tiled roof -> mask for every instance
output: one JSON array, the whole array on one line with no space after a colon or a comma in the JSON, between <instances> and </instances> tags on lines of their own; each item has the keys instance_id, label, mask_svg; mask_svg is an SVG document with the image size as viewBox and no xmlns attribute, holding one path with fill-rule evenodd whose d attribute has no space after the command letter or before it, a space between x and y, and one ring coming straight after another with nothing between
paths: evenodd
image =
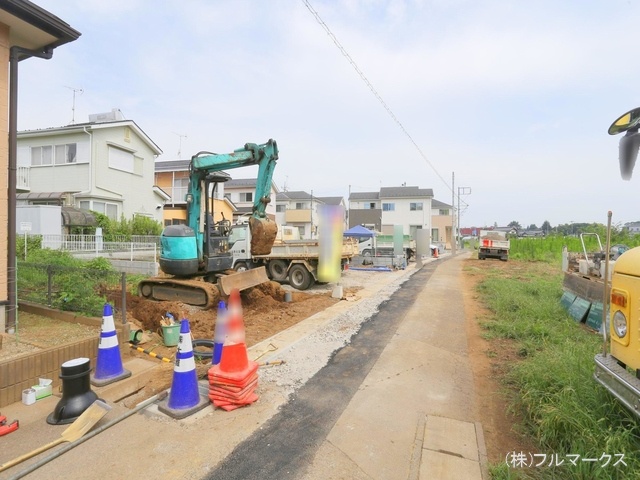
<instances>
[{"instance_id":1,"label":"tiled roof","mask_svg":"<svg viewBox=\"0 0 640 480\"><path fill-rule=\"evenodd\" d=\"M379 192L351 192L349 198L349 200L378 200L379 198Z\"/></svg>"},{"instance_id":2,"label":"tiled roof","mask_svg":"<svg viewBox=\"0 0 640 480\"><path fill-rule=\"evenodd\" d=\"M285 192L279 192L276 197L277 201L298 200L311 200L311 196L309 193L302 191L287 191Z\"/></svg>"},{"instance_id":3,"label":"tiled roof","mask_svg":"<svg viewBox=\"0 0 640 480\"><path fill-rule=\"evenodd\" d=\"M325 204L330 205L341 205L343 198L344 197L340 197L336 196L338 197L317 197L317 199Z\"/></svg>"},{"instance_id":4,"label":"tiled roof","mask_svg":"<svg viewBox=\"0 0 640 480\"><path fill-rule=\"evenodd\" d=\"M380 198L410 198L433 197L433 189L422 189L416 186L402 186L400 187L381 187L380 192Z\"/></svg>"},{"instance_id":5,"label":"tiled roof","mask_svg":"<svg viewBox=\"0 0 640 480\"><path fill-rule=\"evenodd\" d=\"M431 207L434 208L451 208L451 205L449 205L445 203L435 199L432 199L431 203Z\"/></svg>"},{"instance_id":6,"label":"tiled roof","mask_svg":"<svg viewBox=\"0 0 640 480\"><path fill-rule=\"evenodd\" d=\"M242 178L238 179L232 179L226 182L225 184L225 188L232 187L255 187L256 185L257 179L255 178Z\"/></svg>"},{"instance_id":7,"label":"tiled roof","mask_svg":"<svg viewBox=\"0 0 640 480\"><path fill-rule=\"evenodd\" d=\"M160 172L183 171L188 171L189 169L190 160L171 160L167 161L155 161L155 172Z\"/></svg>"}]
</instances>

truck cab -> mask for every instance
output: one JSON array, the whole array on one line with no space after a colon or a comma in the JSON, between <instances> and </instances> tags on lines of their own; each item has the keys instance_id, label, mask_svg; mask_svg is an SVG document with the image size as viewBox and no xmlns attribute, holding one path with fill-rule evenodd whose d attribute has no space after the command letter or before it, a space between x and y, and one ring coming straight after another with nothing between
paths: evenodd
<instances>
[{"instance_id":1,"label":"truck cab","mask_svg":"<svg viewBox=\"0 0 640 480\"><path fill-rule=\"evenodd\" d=\"M611 279L609 316L610 348L608 354L598 354L595 358L595 379L601 384L631 411L640 417L640 246L622 253L615 263Z\"/></svg>"}]
</instances>

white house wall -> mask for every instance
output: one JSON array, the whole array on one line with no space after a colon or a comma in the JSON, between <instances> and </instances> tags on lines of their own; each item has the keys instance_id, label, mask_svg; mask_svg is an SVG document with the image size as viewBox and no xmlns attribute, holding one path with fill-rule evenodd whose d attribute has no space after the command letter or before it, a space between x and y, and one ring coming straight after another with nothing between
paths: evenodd
<instances>
[{"instance_id":1,"label":"white house wall","mask_svg":"<svg viewBox=\"0 0 640 480\"><path fill-rule=\"evenodd\" d=\"M17 166L30 166L30 190L36 192L87 191L90 187L89 170L90 152L88 135L82 133L65 135L51 135L32 137L22 140L18 138L17 157ZM53 165L31 166L31 147L64 145L76 143L77 147L75 163Z\"/></svg>"},{"instance_id":2,"label":"white house wall","mask_svg":"<svg viewBox=\"0 0 640 480\"><path fill-rule=\"evenodd\" d=\"M128 219L137 214L149 216L158 221L162 221L162 209L155 208L163 202L153 191L153 187L155 175L155 156L147 144L128 126L120 126L111 128L104 128L93 130L94 172L95 183L92 195L107 201L122 202L122 209L119 213ZM129 152L142 159L139 164L139 171L132 172L110 167L109 162L109 150L110 146Z\"/></svg>"},{"instance_id":3,"label":"white house wall","mask_svg":"<svg viewBox=\"0 0 640 480\"><path fill-rule=\"evenodd\" d=\"M419 226L430 231L431 227L430 213L431 213L431 199L389 198L391 199L381 199L381 205L388 203L393 203L395 207L394 211L382 211L382 220L383 230L391 229L391 231L385 233L393 234L393 225L403 225L403 234L408 235L411 233L410 226ZM423 203L423 209L416 211L410 211L410 203Z\"/></svg>"}]
</instances>

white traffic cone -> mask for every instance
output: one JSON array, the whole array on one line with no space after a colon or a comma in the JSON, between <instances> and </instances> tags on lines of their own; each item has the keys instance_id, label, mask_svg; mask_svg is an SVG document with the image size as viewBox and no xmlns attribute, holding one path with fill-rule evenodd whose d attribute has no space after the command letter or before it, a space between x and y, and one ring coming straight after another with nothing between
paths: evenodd
<instances>
[{"instance_id":1,"label":"white traffic cone","mask_svg":"<svg viewBox=\"0 0 640 480\"><path fill-rule=\"evenodd\" d=\"M97 356L95 372L91 377L91 384L100 387L120 380L131 376L131 372L123 368L113 316L113 310L110 304L106 303L103 309L103 318Z\"/></svg>"},{"instance_id":2,"label":"white traffic cone","mask_svg":"<svg viewBox=\"0 0 640 480\"><path fill-rule=\"evenodd\" d=\"M205 407L210 403L208 397L199 395L198 382L189 323L187 319L183 319L181 322L180 334L174 369L172 384L168 398L158 406L158 410L176 419L180 419L188 416Z\"/></svg>"}]
</instances>

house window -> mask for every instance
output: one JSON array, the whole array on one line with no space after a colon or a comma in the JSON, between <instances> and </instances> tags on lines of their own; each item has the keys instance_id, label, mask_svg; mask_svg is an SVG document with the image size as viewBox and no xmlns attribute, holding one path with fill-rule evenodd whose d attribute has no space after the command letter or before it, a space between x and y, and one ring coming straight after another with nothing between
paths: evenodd
<instances>
[{"instance_id":1,"label":"house window","mask_svg":"<svg viewBox=\"0 0 640 480\"><path fill-rule=\"evenodd\" d=\"M439 236L439 231L437 228L433 228L431 231L432 242L438 242L440 241Z\"/></svg>"},{"instance_id":2,"label":"house window","mask_svg":"<svg viewBox=\"0 0 640 480\"><path fill-rule=\"evenodd\" d=\"M299 238L301 239L305 238L305 227L303 226L298 226Z\"/></svg>"},{"instance_id":3,"label":"house window","mask_svg":"<svg viewBox=\"0 0 640 480\"><path fill-rule=\"evenodd\" d=\"M296 204L295 210L296 208L296 210L300 210L304 209L304 203L300 202L299 202L297 203Z\"/></svg>"},{"instance_id":4,"label":"house window","mask_svg":"<svg viewBox=\"0 0 640 480\"><path fill-rule=\"evenodd\" d=\"M108 150L108 163L109 167L115 169L133 173L135 172L135 165L134 156L131 152L118 148L109 145Z\"/></svg>"},{"instance_id":5,"label":"house window","mask_svg":"<svg viewBox=\"0 0 640 480\"><path fill-rule=\"evenodd\" d=\"M31 166L52 165L52 146L42 146L40 147L31 147Z\"/></svg>"},{"instance_id":6,"label":"house window","mask_svg":"<svg viewBox=\"0 0 640 480\"><path fill-rule=\"evenodd\" d=\"M382 206L382 210L385 211L395 211L395 204L393 203L383 203Z\"/></svg>"},{"instance_id":7,"label":"house window","mask_svg":"<svg viewBox=\"0 0 640 480\"><path fill-rule=\"evenodd\" d=\"M184 202L188 191L189 182L189 178L177 178L173 180L172 193L172 200L175 204L175 202Z\"/></svg>"},{"instance_id":8,"label":"house window","mask_svg":"<svg viewBox=\"0 0 640 480\"><path fill-rule=\"evenodd\" d=\"M372 202L370 203L369 204L368 210L369 209L374 209L376 208L375 203L376 202Z\"/></svg>"},{"instance_id":9,"label":"house window","mask_svg":"<svg viewBox=\"0 0 640 480\"><path fill-rule=\"evenodd\" d=\"M77 158L77 146L76 142L71 144L67 144L52 146L51 145L35 147L31 147L31 166L56 165L60 165L72 163L75 163Z\"/></svg>"},{"instance_id":10,"label":"house window","mask_svg":"<svg viewBox=\"0 0 640 480\"><path fill-rule=\"evenodd\" d=\"M423 209L423 203L421 202L413 202L411 203L410 204L410 211L422 211Z\"/></svg>"},{"instance_id":11,"label":"house window","mask_svg":"<svg viewBox=\"0 0 640 480\"><path fill-rule=\"evenodd\" d=\"M439 215L442 216L450 216L449 209L440 209L439 211Z\"/></svg>"},{"instance_id":12,"label":"house window","mask_svg":"<svg viewBox=\"0 0 640 480\"><path fill-rule=\"evenodd\" d=\"M109 203L96 201L89 202L81 201L80 204L81 208L88 203L92 203L90 210L106 215L109 218L113 220L118 220L117 212L118 214L118 209L116 204Z\"/></svg>"},{"instance_id":13,"label":"house window","mask_svg":"<svg viewBox=\"0 0 640 480\"><path fill-rule=\"evenodd\" d=\"M251 192L242 192L239 194L240 202L252 202L253 200L253 193Z\"/></svg>"},{"instance_id":14,"label":"house window","mask_svg":"<svg viewBox=\"0 0 640 480\"><path fill-rule=\"evenodd\" d=\"M285 212L286 212L286 205L276 205L276 212L280 213Z\"/></svg>"},{"instance_id":15,"label":"house window","mask_svg":"<svg viewBox=\"0 0 640 480\"><path fill-rule=\"evenodd\" d=\"M73 143L72 144L56 145L55 148L55 164L59 165L62 164L76 163L77 148L77 144Z\"/></svg>"}]
</instances>

